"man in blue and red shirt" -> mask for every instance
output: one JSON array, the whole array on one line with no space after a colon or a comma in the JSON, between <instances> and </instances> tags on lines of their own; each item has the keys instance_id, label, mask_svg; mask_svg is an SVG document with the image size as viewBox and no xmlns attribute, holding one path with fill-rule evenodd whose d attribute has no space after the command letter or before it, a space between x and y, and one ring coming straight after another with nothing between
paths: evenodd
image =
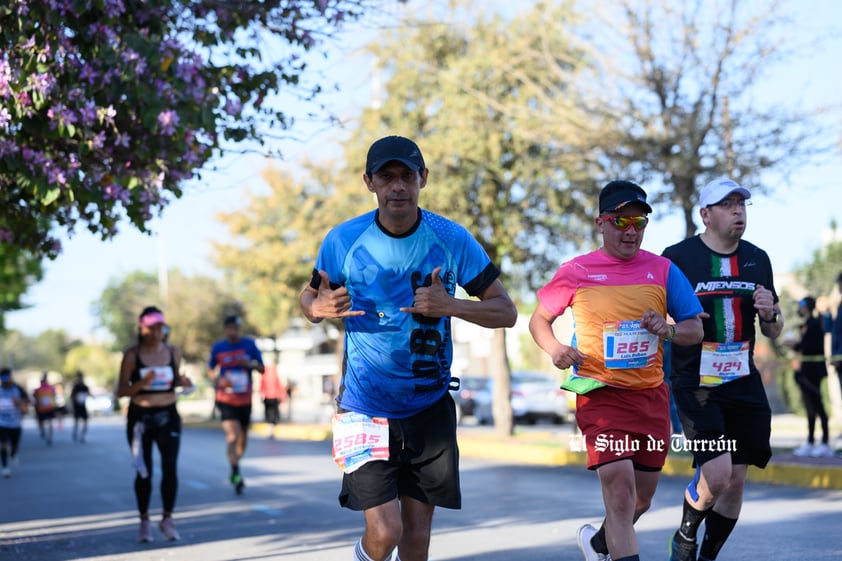
<instances>
[{"instance_id":1,"label":"man in blue and red shirt","mask_svg":"<svg viewBox=\"0 0 842 561\"><path fill-rule=\"evenodd\" d=\"M239 462L245 452L247 441L247 434L251 418L253 384L252 371L265 372L262 356L253 339L240 336L241 320L238 316L229 316L224 319L225 338L217 342L212 346L209 364L209 376L215 381L215 402L221 416L223 429L225 433L228 459L231 465L230 481L239 495L245 485L239 469Z\"/></svg>"}]
</instances>

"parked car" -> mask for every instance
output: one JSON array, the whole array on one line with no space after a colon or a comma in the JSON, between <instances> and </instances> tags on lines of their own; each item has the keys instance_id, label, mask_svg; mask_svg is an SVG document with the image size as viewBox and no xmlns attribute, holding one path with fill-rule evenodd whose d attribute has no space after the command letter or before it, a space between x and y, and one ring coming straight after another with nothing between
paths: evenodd
<instances>
[{"instance_id":1,"label":"parked car","mask_svg":"<svg viewBox=\"0 0 842 561\"><path fill-rule=\"evenodd\" d=\"M517 371L512 373L511 396L511 404L514 420L532 424L541 419L547 419L559 425L569 418L568 392L560 388L561 382L559 378L539 372Z\"/></svg>"},{"instance_id":2,"label":"parked car","mask_svg":"<svg viewBox=\"0 0 842 561\"><path fill-rule=\"evenodd\" d=\"M490 388L491 379L486 376L478 376L469 375L465 376L460 376L460 389L451 392L457 408L457 419L460 423L465 416L471 416L476 417L477 409L490 411L490 403L491 399ZM481 424L481 419L477 417L477 421Z\"/></svg>"},{"instance_id":3,"label":"parked car","mask_svg":"<svg viewBox=\"0 0 842 561\"><path fill-rule=\"evenodd\" d=\"M560 388L561 379L541 372L517 371L511 373L511 389L510 400L514 421L533 424L540 420L548 420L556 424L560 424L571 419L573 414L571 404L573 394ZM487 378L487 385L480 391L474 392L472 413L478 424L493 424L492 398L493 394L491 378Z\"/></svg>"},{"instance_id":4,"label":"parked car","mask_svg":"<svg viewBox=\"0 0 842 561\"><path fill-rule=\"evenodd\" d=\"M90 394L86 398L85 402L88 412L93 415L111 415L114 411L114 400L113 395L105 390L92 389Z\"/></svg>"}]
</instances>

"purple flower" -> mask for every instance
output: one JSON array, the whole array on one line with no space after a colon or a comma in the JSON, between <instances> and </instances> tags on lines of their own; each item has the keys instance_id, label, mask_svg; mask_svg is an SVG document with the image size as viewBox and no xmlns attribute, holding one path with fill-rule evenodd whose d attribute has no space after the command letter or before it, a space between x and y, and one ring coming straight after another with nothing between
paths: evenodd
<instances>
[{"instance_id":1,"label":"purple flower","mask_svg":"<svg viewBox=\"0 0 842 561\"><path fill-rule=\"evenodd\" d=\"M66 176L63 171L52 165L48 170L47 175L49 185L50 184L56 184L64 186L67 183Z\"/></svg>"},{"instance_id":2,"label":"purple flower","mask_svg":"<svg viewBox=\"0 0 842 561\"><path fill-rule=\"evenodd\" d=\"M157 121L162 134L171 135L175 133L176 127L179 123L179 118L177 113L171 110L165 110L159 114Z\"/></svg>"},{"instance_id":3,"label":"purple flower","mask_svg":"<svg viewBox=\"0 0 842 561\"><path fill-rule=\"evenodd\" d=\"M79 114L83 125L89 127L93 126L96 121L97 115L97 110L95 102L89 99L79 110Z\"/></svg>"},{"instance_id":4,"label":"purple flower","mask_svg":"<svg viewBox=\"0 0 842 561\"><path fill-rule=\"evenodd\" d=\"M98 108L97 111L98 116L102 122L106 124L113 125L114 123L114 118L116 115L116 111L113 106L114 105L110 105L106 108Z\"/></svg>"},{"instance_id":5,"label":"purple flower","mask_svg":"<svg viewBox=\"0 0 842 561\"><path fill-rule=\"evenodd\" d=\"M229 115L233 116L238 115L242 108L242 103L237 99L227 99L225 106L225 110Z\"/></svg>"},{"instance_id":6,"label":"purple flower","mask_svg":"<svg viewBox=\"0 0 842 561\"><path fill-rule=\"evenodd\" d=\"M48 74L31 74L28 78L28 87L37 91L45 97L47 97L55 84L55 78Z\"/></svg>"},{"instance_id":7,"label":"purple flower","mask_svg":"<svg viewBox=\"0 0 842 561\"><path fill-rule=\"evenodd\" d=\"M4 60L0 58L0 97L7 97L11 94L11 90L9 83L11 80L11 70L9 64Z\"/></svg>"},{"instance_id":8,"label":"purple flower","mask_svg":"<svg viewBox=\"0 0 842 561\"><path fill-rule=\"evenodd\" d=\"M95 84L99 77L99 73L90 65L86 65L82 67L79 75L80 79L86 81L90 84Z\"/></svg>"},{"instance_id":9,"label":"purple flower","mask_svg":"<svg viewBox=\"0 0 842 561\"><path fill-rule=\"evenodd\" d=\"M92 148L95 149L102 149L105 144L105 139L106 139L104 131L100 131L89 141Z\"/></svg>"},{"instance_id":10,"label":"purple flower","mask_svg":"<svg viewBox=\"0 0 842 561\"><path fill-rule=\"evenodd\" d=\"M5 107L1 107L0 110L0 129L7 129L11 121L11 115Z\"/></svg>"},{"instance_id":11,"label":"purple flower","mask_svg":"<svg viewBox=\"0 0 842 561\"><path fill-rule=\"evenodd\" d=\"M115 18L119 16L125 12L125 8L121 0L107 0L104 7L106 15L110 18Z\"/></svg>"},{"instance_id":12,"label":"purple flower","mask_svg":"<svg viewBox=\"0 0 842 561\"><path fill-rule=\"evenodd\" d=\"M113 200L123 202L124 204L129 201L130 195L127 189L124 189L118 185L111 183L105 187L103 196L104 200Z\"/></svg>"}]
</instances>

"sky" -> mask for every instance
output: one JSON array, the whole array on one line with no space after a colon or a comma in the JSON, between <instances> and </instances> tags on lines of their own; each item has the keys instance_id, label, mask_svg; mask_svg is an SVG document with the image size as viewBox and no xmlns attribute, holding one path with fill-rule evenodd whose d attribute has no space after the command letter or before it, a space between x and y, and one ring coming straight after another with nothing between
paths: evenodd
<instances>
[{"instance_id":1,"label":"sky","mask_svg":"<svg viewBox=\"0 0 842 561\"><path fill-rule=\"evenodd\" d=\"M101 338L107 335L98 328L90 307L110 282L138 269L153 272L176 268L188 274L215 274L210 257L210 242L225 240L226 230L214 217L217 213L242 207L246 190L258 192L265 188L259 174L270 163L257 155L230 158L221 163L221 171L206 173L202 182L193 181L186 185L184 195L170 204L150 225L153 235L139 234L125 222L116 238L104 242L85 231L63 240L63 253L54 261L46 262L44 280L31 287L22 300L30 307L6 314L7 327L32 335L48 329L62 329L79 338ZM810 260L813 252L831 240L830 222L836 221L842 230L842 163L838 159L794 174L791 185L769 185L773 194L756 194L748 211L748 227L744 238L766 250L777 273L789 272ZM775 95L808 91L811 103L838 102L842 86L842 35L807 61L784 69L777 78ZM349 119L371 99L371 75L358 51L334 49L321 68L342 82L342 90L333 96L333 108ZM307 139L282 143L285 159L273 165L293 171L302 158L322 154L345 133L334 129L303 135ZM656 208L642 247L656 253L683 238L685 228L677 212L670 214ZM842 4L829 0L807 0L800 13L807 19L803 28L827 27L826 23L842 25ZM430 186L436 185L435 164L431 162Z\"/></svg>"}]
</instances>

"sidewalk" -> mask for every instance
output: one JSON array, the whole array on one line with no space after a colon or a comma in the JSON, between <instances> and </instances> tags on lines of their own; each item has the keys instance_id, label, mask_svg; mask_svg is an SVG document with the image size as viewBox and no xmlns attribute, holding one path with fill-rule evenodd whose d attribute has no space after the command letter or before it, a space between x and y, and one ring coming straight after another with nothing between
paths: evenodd
<instances>
[{"instance_id":1,"label":"sidewalk","mask_svg":"<svg viewBox=\"0 0 842 561\"><path fill-rule=\"evenodd\" d=\"M547 426L547 431L531 429L527 431L517 427L514 436L502 439L495 435L492 428L466 425L460 427L458 433L460 452L464 457L480 457L520 463L556 466L585 466L585 454L571 449L573 425L567 424L560 427ZM790 452L805 441L806 422L802 417L787 415L773 415L772 440L773 456L768 466L762 470L751 466L748 475L748 481L826 489L842 489L842 456L821 458L797 457ZM301 439L325 441L330 439L330 407L307 409L302 406L293 413L293 421L280 424L273 428L264 422L254 422L251 430L257 435L282 439ZM693 476L690 453L671 451L663 471L665 475ZM836 436L831 443L838 452L842 447L839 426L831 424L831 434ZM260 412L255 410L255 418L260 418Z\"/></svg>"}]
</instances>

